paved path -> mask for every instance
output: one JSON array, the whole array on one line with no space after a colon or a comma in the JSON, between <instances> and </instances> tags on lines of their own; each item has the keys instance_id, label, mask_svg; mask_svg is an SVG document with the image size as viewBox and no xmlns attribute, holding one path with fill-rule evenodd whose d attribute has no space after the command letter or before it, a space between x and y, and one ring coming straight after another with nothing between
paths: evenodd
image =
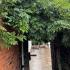
<instances>
[{"instance_id":1,"label":"paved path","mask_svg":"<svg viewBox=\"0 0 70 70\"><path fill-rule=\"evenodd\" d=\"M47 47L41 47L43 48L36 49L32 49L31 55L32 54L36 54L38 56L33 56L31 57L30 66L30 70L52 70L51 55L51 53L49 48Z\"/></svg>"}]
</instances>

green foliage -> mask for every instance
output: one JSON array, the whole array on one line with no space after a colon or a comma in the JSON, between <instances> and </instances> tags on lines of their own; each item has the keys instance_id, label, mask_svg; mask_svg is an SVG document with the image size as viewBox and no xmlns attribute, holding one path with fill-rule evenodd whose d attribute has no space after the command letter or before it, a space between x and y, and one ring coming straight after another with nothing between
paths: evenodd
<instances>
[{"instance_id":1,"label":"green foliage","mask_svg":"<svg viewBox=\"0 0 70 70\"><path fill-rule=\"evenodd\" d=\"M0 0L0 17L4 18L3 19L4 25L5 25L7 26L3 26L1 30L3 29L4 30L0 32L0 34L4 34L2 35L4 36L0 37L1 39L2 37L5 42L6 43L10 45L14 45L17 44L17 39L21 41L24 39L26 39L25 35L24 34L28 32L29 29L29 39L33 40L34 43L40 43L50 41L48 40L52 41L55 37L58 32L63 31L63 38L62 43L64 43L65 46L67 42L68 47L69 46L70 36L66 36L68 35L66 34L69 33L70 29L70 4L69 0ZM8 29L11 27L11 30ZM69 30L66 32L67 31L64 30ZM64 32L65 31L65 34ZM5 34L7 35L4 35Z\"/></svg>"},{"instance_id":2,"label":"green foliage","mask_svg":"<svg viewBox=\"0 0 70 70\"><path fill-rule=\"evenodd\" d=\"M46 31L46 22L42 22L44 21L39 18L41 17L36 16L38 17L32 17L30 23L29 35L29 39L32 39L33 40L33 44L36 44L34 43L38 44L44 42L48 41L47 40L46 37L47 39L47 34L45 33Z\"/></svg>"},{"instance_id":3,"label":"green foliage","mask_svg":"<svg viewBox=\"0 0 70 70\"><path fill-rule=\"evenodd\" d=\"M60 21L54 21L54 23L50 24L49 22L48 27L47 31L48 30L47 32L49 40L53 40L57 32L64 31L66 29L70 30L70 22L68 21L62 20L58 20Z\"/></svg>"},{"instance_id":4,"label":"green foliage","mask_svg":"<svg viewBox=\"0 0 70 70\"><path fill-rule=\"evenodd\" d=\"M18 42L18 40L23 41L23 39L27 39L26 38L24 34L25 33L27 33L29 28L29 24L28 26L30 16L26 13L23 5L21 0L1 0L0 3L0 16L2 20L3 24L2 23L3 27L3 28L7 29L5 30L1 29L0 34L1 41L2 39L6 44L11 46L12 45L16 45Z\"/></svg>"},{"instance_id":5,"label":"green foliage","mask_svg":"<svg viewBox=\"0 0 70 70\"><path fill-rule=\"evenodd\" d=\"M63 37L62 42L64 46L69 47L70 47L70 43L69 45L70 39L70 35L68 35L70 31L70 4L69 0L41 0L43 1L42 4L45 8L45 11L48 17L49 17L48 26L47 24L48 29L47 27L47 32L48 38L47 39L51 41L52 40L54 39L57 33L62 31L63 33ZM46 3L44 2L48 1L47 4L47 5L45 5ZM41 1L40 0L40 2L41 2ZM49 3L50 4L48 4L48 3Z\"/></svg>"},{"instance_id":6,"label":"green foliage","mask_svg":"<svg viewBox=\"0 0 70 70\"><path fill-rule=\"evenodd\" d=\"M48 40L52 41L55 37L58 32L63 31L63 38L62 42L65 46L67 46L65 45L70 46L69 41L70 43L70 35L68 36L67 37L67 33L69 33L70 27L70 4L69 0L36 0L37 2L36 3L38 6L36 6L38 10L36 11L40 13L38 13L34 12L35 15L32 15L33 18L34 16L36 20L32 19L33 22L31 23L32 27L30 30L31 32L31 36L30 34L31 38L32 40L33 38L34 43L36 41L41 42L41 41L45 42L45 40L48 41L46 40L50 41ZM39 27L39 25L42 25L44 27ZM64 30L68 30L68 32L66 31ZM39 6L39 8L37 7Z\"/></svg>"},{"instance_id":7,"label":"green foliage","mask_svg":"<svg viewBox=\"0 0 70 70\"><path fill-rule=\"evenodd\" d=\"M53 3L56 8L58 8L60 15L64 17L66 19L70 19L70 2L66 0L53 0Z\"/></svg>"}]
</instances>

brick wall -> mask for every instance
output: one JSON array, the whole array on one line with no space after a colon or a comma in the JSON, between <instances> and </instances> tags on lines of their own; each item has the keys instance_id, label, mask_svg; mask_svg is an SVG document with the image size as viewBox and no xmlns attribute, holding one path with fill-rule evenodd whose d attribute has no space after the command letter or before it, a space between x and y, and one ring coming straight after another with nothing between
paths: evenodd
<instances>
[{"instance_id":1,"label":"brick wall","mask_svg":"<svg viewBox=\"0 0 70 70\"><path fill-rule=\"evenodd\" d=\"M0 70L20 70L20 66L19 55L19 47L17 46L15 46L9 49L3 48L1 48L2 46L1 42L0 45Z\"/></svg>"}]
</instances>

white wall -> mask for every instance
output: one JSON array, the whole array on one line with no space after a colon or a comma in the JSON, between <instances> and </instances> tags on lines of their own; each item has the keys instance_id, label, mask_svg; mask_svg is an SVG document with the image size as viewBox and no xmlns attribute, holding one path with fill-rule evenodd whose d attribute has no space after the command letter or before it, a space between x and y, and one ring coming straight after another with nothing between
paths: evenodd
<instances>
[{"instance_id":1,"label":"white wall","mask_svg":"<svg viewBox=\"0 0 70 70\"><path fill-rule=\"evenodd\" d=\"M29 40L28 43L28 52L30 52L32 47L32 41Z\"/></svg>"}]
</instances>

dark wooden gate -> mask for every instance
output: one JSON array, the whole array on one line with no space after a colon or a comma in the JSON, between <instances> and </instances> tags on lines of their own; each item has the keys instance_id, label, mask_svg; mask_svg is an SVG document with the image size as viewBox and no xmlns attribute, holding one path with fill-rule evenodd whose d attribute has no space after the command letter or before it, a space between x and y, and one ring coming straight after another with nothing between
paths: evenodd
<instances>
[{"instance_id":1,"label":"dark wooden gate","mask_svg":"<svg viewBox=\"0 0 70 70\"><path fill-rule=\"evenodd\" d=\"M62 45L61 46L61 42L63 34L64 33L61 32L57 33L57 34L55 38L51 43L51 49L52 61L52 69L55 70L62 70L61 66L61 62L60 49Z\"/></svg>"}]
</instances>

